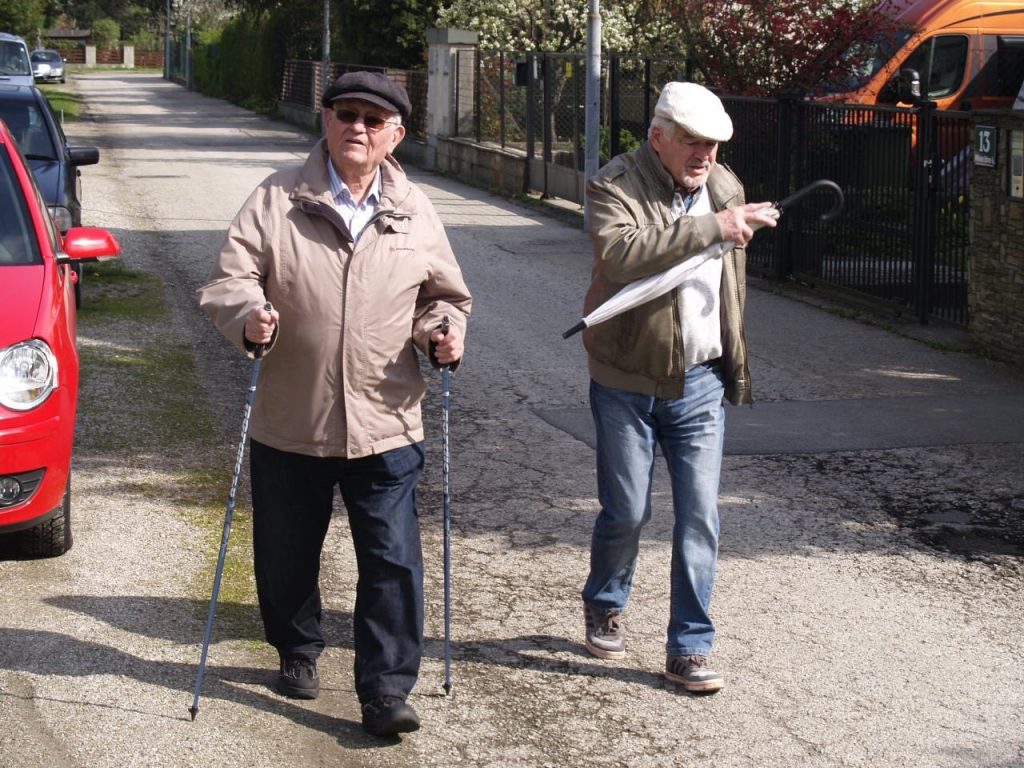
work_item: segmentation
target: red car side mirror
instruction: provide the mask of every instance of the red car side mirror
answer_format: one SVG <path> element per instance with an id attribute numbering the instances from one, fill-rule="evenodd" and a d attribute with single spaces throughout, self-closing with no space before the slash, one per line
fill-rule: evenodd
<path id="1" fill-rule="evenodd" d="M 104 229 L 91 227 L 74 227 L 67 232 L 63 239 L 63 248 L 57 259 L 60 264 L 75 260 L 103 261 L 117 257 L 120 253 L 120 246 L 111 233 Z"/>

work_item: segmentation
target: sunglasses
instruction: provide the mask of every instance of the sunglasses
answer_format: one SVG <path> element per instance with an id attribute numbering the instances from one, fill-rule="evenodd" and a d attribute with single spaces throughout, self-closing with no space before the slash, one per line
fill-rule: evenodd
<path id="1" fill-rule="evenodd" d="M 362 114 L 356 110 L 345 108 L 334 109 L 335 118 L 342 123 L 349 124 L 353 124 L 360 120 L 368 131 L 375 132 L 382 130 L 387 125 L 399 125 L 398 121 L 390 120 L 372 113 Z"/>

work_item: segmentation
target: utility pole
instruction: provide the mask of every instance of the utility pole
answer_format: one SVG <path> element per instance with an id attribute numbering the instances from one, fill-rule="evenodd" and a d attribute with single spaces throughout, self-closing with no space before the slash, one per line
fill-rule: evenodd
<path id="1" fill-rule="evenodd" d="M 164 43 L 165 77 L 168 81 L 172 81 L 171 62 L 171 49 L 170 32 L 171 10 L 171 0 L 166 0 L 165 20 Z"/>
<path id="2" fill-rule="evenodd" d="M 188 90 L 192 90 L 192 53 L 191 49 L 192 45 L 191 36 L 191 2 L 189 1 L 186 6 L 186 36 L 185 49 L 183 55 L 183 61 L 185 84 Z"/>
<path id="3" fill-rule="evenodd" d="M 587 54 L 585 104 L 585 150 L 584 163 L 585 181 L 589 181 L 597 172 L 599 167 L 600 129 L 600 92 L 601 70 L 601 19 L 599 5 L 599 0 L 589 0 L 589 8 L 587 34 Z M 584 229 L 589 228 L 584 214 Z"/>
<path id="4" fill-rule="evenodd" d="M 322 49 L 322 87 L 321 92 L 325 91 L 331 82 L 330 59 L 330 0 L 323 0 L 323 26 Z M 326 123 L 321 117 L 322 129 L 322 135 L 326 135 Z"/>

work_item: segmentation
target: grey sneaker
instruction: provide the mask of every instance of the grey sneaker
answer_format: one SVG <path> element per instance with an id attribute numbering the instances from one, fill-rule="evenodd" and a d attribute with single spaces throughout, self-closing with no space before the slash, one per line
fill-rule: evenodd
<path id="1" fill-rule="evenodd" d="M 665 676 L 669 679 L 682 684 L 685 690 L 696 693 L 715 693 L 724 687 L 724 677 L 709 667 L 709 662 L 707 656 L 678 656 L 668 655 L 666 659 L 666 667 Z"/>
<path id="2" fill-rule="evenodd" d="M 598 610 L 584 604 L 584 613 L 586 630 L 585 641 L 585 646 L 588 652 L 597 657 L 605 659 L 622 659 L 625 655 L 625 632 L 622 626 L 621 614 L 618 610 L 604 611 Z"/>

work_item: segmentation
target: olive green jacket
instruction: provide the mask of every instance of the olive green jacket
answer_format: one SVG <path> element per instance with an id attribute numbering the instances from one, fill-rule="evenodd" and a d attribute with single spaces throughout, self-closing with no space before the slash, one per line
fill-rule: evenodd
<path id="1" fill-rule="evenodd" d="M 615 157 L 587 183 L 585 208 L 594 251 L 593 277 L 583 305 L 585 316 L 630 282 L 666 270 L 707 247 L 725 240 L 715 215 L 682 216 L 673 223 L 671 211 L 675 183 L 648 141 L 637 150 Z M 684 379 L 684 356 L 677 292 L 672 291 L 585 330 L 582 337 L 587 351 L 590 376 L 600 384 L 661 398 L 677 398 L 682 394 Z M 752 402 L 743 319 L 746 295 L 745 248 L 735 247 L 724 255 L 720 302 L 726 398 L 735 405 Z M 707 181 L 713 212 L 745 203 L 741 182 L 727 167 L 715 164 Z"/>

